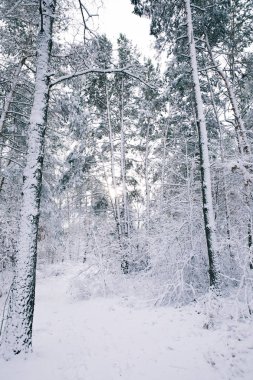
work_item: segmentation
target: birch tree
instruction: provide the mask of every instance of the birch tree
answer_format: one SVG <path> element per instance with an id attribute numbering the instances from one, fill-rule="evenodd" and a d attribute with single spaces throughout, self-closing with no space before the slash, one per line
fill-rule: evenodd
<path id="1" fill-rule="evenodd" d="M 56 1 L 54 0 L 46 0 L 40 3 L 39 11 L 40 13 L 40 24 L 37 42 L 37 60 L 34 99 L 30 117 L 27 161 L 24 173 L 24 180 L 22 192 L 22 202 L 14 277 L 11 287 L 3 328 L 1 332 L 1 344 L 2 350 L 7 358 L 13 355 L 22 352 L 30 352 L 32 345 L 32 333 L 35 293 L 36 263 L 37 247 L 37 239 L 39 216 L 40 196 L 42 180 L 42 173 L 44 153 L 44 140 L 49 102 L 49 69 L 52 44 L 52 32 Z"/>

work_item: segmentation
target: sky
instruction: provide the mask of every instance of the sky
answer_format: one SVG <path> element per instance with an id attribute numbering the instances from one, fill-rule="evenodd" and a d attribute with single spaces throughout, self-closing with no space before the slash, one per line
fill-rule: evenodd
<path id="1" fill-rule="evenodd" d="M 133 14 L 133 7 L 131 4 L 130 0 L 103 0 L 104 7 L 99 9 L 99 31 L 106 34 L 109 39 L 116 42 L 116 40 L 120 33 L 125 34 L 128 38 L 132 40 L 144 56 L 150 57 L 154 56 L 154 51 L 151 46 L 152 42 L 154 42 L 154 37 L 149 35 L 150 25 L 150 21 L 145 18 L 141 18 Z"/>

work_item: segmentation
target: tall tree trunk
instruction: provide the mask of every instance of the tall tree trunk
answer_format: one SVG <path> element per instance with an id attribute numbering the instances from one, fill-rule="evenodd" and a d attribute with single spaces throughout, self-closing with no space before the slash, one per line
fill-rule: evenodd
<path id="1" fill-rule="evenodd" d="M 113 139 L 113 133 L 111 119 L 111 111 L 109 95 L 107 81 L 106 82 L 105 86 L 106 94 L 107 118 L 109 130 L 110 147 L 111 153 L 111 166 L 112 184 L 114 193 L 115 201 L 115 208 L 114 215 L 116 222 L 117 229 L 118 235 L 119 240 L 121 240 L 122 231 L 121 224 L 120 212 L 118 195 L 117 190 L 117 185 L 115 171 L 115 157 Z"/>
<path id="2" fill-rule="evenodd" d="M 129 271 L 129 249 L 130 227 L 130 223 L 129 206 L 127 190 L 126 175 L 126 153 L 125 136 L 124 113 L 124 76 L 122 76 L 121 81 L 120 104 L 120 122 L 121 130 L 120 128 L 121 146 L 121 175 L 123 198 L 123 210 L 122 208 L 123 215 L 122 238 L 122 253 L 121 266 L 123 273 L 127 274 Z"/>
<path id="3" fill-rule="evenodd" d="M 225 166 L 225 159 L 223 143 L 223 139 L 222 126 L 220 122 L 218 113 L 216 105 L 213 91 L 212 86 L 210 82 L 209 76 L 207 71 L 206 75 L 210 91 L 212 105 L 216 120 L 218 125 L 220 141 L 220 151 L 222 167 L 222 178 L 223 186 L 225 213 L 226 223 L 227 245 L 230 257 L 233 262 L 234 262 L 234 253 L 232 252 L 231 243 L 231 233 L 230 216 L 230 212 L 228 204 L 228 199 L 227 190 L 228 188 L 226 179 Z"/>
<path id="4" fill-rule="evenodd" d="M 188 153 L 188 146 L 187 141 L 185 141 L 186 159 L 187 180 L 187 195 L 189 207 L 189 214 L 188 221 L 189 227 L 188 225 L 189 230 L 190 242 L 190 246 L 191 251 L 190 253 L 192 257 L 194 244 L 193 241 L 194 241 L 193 236 L 193 196 L 192 192 L 193 174 L 193 165 L 191 161 L 190 160 Z"/>
<path id="5" fill-rule="evenodd" d="M 146 236 L 149 236 L 150 218 L 150 188 L 148 175 L 149 163 L 149 143 L 150 125 L 150 121 L 148 118 L 148 124 L 146 134 L 145 153 L 144 163 L 145 181 L 145 197 L 146 195 L 145 204 L 145 220 Z"/>
<path id="6" fill-rule="evenodd" d="M 209 157 L 207 131 L 202 98 L 198 73 L 198 69 L 194 36 L 190 0 L 185 0 L 185 6 L 187 18 L 187 25 L 188 39 L 190 54 L 192 72 L 192 76 L 194 87 L 196 117 L 199 135 L 200 162 L 201 166 L 201 176 L 202 188 L 203 208 L 204 222 L 209 264 L 209 272 L 210 286 L 219 292 L 220 284 L 220 273 L 218 261 L 218 255 L 216 237 L 216 232 L 213 205 L 211 186 L 211 181 Z"/>
<path id="7" fill-rule="evenodd" d="M 168 124 L 165 128 L 163 139 L 162 148 L 162 159 L 161 178 L 161 191 L 159 207 L 160 208 L 159 213 L 160 216 L 163 212 L 164 204 L 165 186 L 165 168 L 166 164 L 167 148 L 167 135 L 169 127 Z"/>
<path id="8" fill-rule="evenodd" d="M 21 209 L 18 240 L 14 276 L 8 302 L 8 307 L 1 334 L 1 349 L 5 358 L 9 358 L 15 354 L 31 352 L 32 344 L 32 330 L 34 310 L 37 249 L 37 240 L 41 189 L 42 179 L 42 172 L 44 152 L 44 138 L 47 119 L 47 115 L 49 99 L 49 78 L 48 76 L 52 43 L 52 30 L 56 0 L 44 0 L 40 2 L 40 28 L 37 41 L 37 60 L 35 86 L 35 91 L 28 132 L 28 149 L 26 166 L 24 170 Z"/>
<path id="9" fill-rule="evenodd" d="M 123 198 L 124 226 L 123 228 L 124 236 L 128 238 L 129 236 L 129 218 L 128 201 L 126 183 L 126 162 L 125 141 L 124 120 L 124 79 L 122 76 L 121 89 L 120 110 L 121 135 L 121 178 L 122 182 Z"/>

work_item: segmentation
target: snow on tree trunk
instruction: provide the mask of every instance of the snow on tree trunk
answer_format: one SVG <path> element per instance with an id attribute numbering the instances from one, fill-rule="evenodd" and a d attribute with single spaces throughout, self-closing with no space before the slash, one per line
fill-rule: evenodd
<path id="1" fill-rule="evenodd" d="M 41 20 L 37 43 L 37 60 L 35 86 L 35 91 L 28 132 L 28 149 L 26 166 L 24 170 L 22 196 L 22 201 L 20 217 L 19 230 L 14 276 L 9 297 L 6 314 L 1 335 L 1 350 L 5 358 L 7 359 L 15 354 L 31 352 L 32 344 L 32 330 L 34 309 L 37 249 L 37 239 L 39 216 L 40 198 L 42 179 L 42 171 L 44 151 L 44 138 L 47 119 L 47 114 L 49 98 L 49 79 L 48 75 L 52 42 L 52 29 L 56 0 L 44 0 L 40 5 L 40 12 Z"/>
<path id="2" fill-rule="evenodd" d="M 202 197 L 203 199 L 203 209 L 206 239 L 209 263 L 209 270 L 210 286 L 218 291 L 220 287 L 220 281 L 217 244 L 216 239 L 216 231 L 213 207 L 211 184 L 210 165 L 209 161 L 208 142 L 206 124 L 204 112 L 203 103 L 200 87 L 197 62 L 195 42 L 194 37 L 192 19 L 190 0 L 185 0 L 185 6 L 187 18 L 187 25 L 188 39 L 190 54 L 192 73 L 194 88 L 196 115 L 199 137 L 200 160 L 201 166 Z"/>
<path id="3" fill-rule="evenodd" d="M 124 220 L 124 226 L 123 230 L 124 234 L 125 237 L 129 237 L 129 221 L 128 200 L 127 196 L 126 179 L 126 162 L 125 141 L 124 120 L 124 80 L 122 76 L 121 85 L 121 92 L 120 113 L 120 121 L 121 127 L 120 131 L 121 139 L 121 178 L 122 182 L 123 198 L 124 216 L 123 214 Z"/>
<path id="4" fill-rule="evenodd" d="M 226 223 L 227 241 L 227 245 L 230 257 L 233 264 L 231 265 L 234 265 L 234 258 L 235 260 L 234 254 L 231 247 L 231 235 L 230 216 L 230 212 L 228 204 L 228 190 L 227 192 L 228 187 L 226 179 L 225 166 L 225 156 L 224 152 L 223 139 L 222 126 L 220 122 L 213 91 L 209 76 L 207 71 L 206 75 L 210 91 L 210 95 L 211 101 L 213 108 L 213 110 L 216 120 L 218 126 L 220 142 L 219 141 L 222 167 L 222 175 L 223 189 L 225 208 Z M 234 268 L 230 268 L 232 269 L 232 273 L 234 272 Z"/>
<path id="5" fill-rule="evenodd" d="M 121 222 L 119 203 L 118 197 L 117 184 L 115 170 L 115 159 L 114 146 L 114 142 L 113 144 L 114 139 L 111 120 L 111 111 L 109 95 L 107 81 L 105 82 L 106 90 L 106 97 L 107 115 L 107 119 L 109 130 L 110 147 L 111 153 L 111 166 L 112 184 L 114 192 L 115 202 L 115 209 L 114 213 L 117 229 L 119 241 L 121 238 L 122 233 Z"/>
<path id="6" fill-rule="evenodd" d="M 145 219 L 146 235 L 149 236 L 150 230 L 149 232 L 150 226 L 150 187 L 148 175 L 149 165 L 149 143 L 150 125 L 150 121 L 148 118 L 148 124 L 146 134 L 145 154 L 144 162 L 145 178 L 145 193 L 146 197 L 145 202 Z"/>

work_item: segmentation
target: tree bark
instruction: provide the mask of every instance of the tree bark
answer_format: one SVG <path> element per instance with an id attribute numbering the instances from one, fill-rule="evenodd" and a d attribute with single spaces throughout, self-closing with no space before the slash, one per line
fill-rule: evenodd
<path id="1" fill-rule="evenodd" d="M 194 87 L 195 102 L 196 118 L 199 135 L 200 163 L 201 165 L 201 178 L 202 190 L 203 210 L 204 222 L 209 264 L 209 272 L 210 286 L 218 292 L 220 288 L 220 273 L 218 261 L 218 254 L 216 238 L 216 231 L 213 207 L 212 193 L 211 188 L 211 179 L 209 157 L 207 131 L 203 103 L 200 86 L 196 53 L 196 49 L 193 30 L 191 7 L 190 0 L 185 0 L 185 7 L 187 18 L 187 30 L 191 64 L 192 76 Z"/>
<path id="2" fill-rule="evenodd" d="M 124 120 L 124 79 L 122 76 L 121 87 L 120 105 L 120 109 L 121 139 L 121 178 L 122 182 L 123 198 L 124 227 L 123 229 L 124 235 L 127 239 L 129 236 L 129 219 L 128 200 L 127 196 L 126 179 L 126 162 L 125 141 Z"/>
<path id="3" fill-rule="evenodd" d="M 105 85 L 106 95 L 107 117 L 107 119 L 109 130 L 110 147 L 111 155 L 111 166 L 112 184 L 114 192 L 115 202 L 115 207 L 114 216 L 115 218 L 118 235 L 119 240 L 121 240 L 122 230 L 120 212 L 118 195 L 117 188 L 117 184 L 115 172 L 115 156 L 114 152 L 113 133 L 111 119 L 111 111 L 109 95 L 107 81 Z"/>
<path id="4" fill-rule="evenodd" d="M 232 252 L 231 243 L 231 233 L 230 216 L 230 212 L 228 204 L 227 185 L 225 169 L 225 159 L 223 143 L 222 130 L 222 126 L 220 122 L 218 113 L 216 105 L 213 91 L 212 86 L 210 82 L 208 71 L 206 74 L 211 96 L 211 101 L 213 108 L 213 109 L 218 126 L 220 141 L 220 151 L 222 167 L 222 178 L 223 186 L 225 213 L 226 222 L 227 244 L 228 249 L 231 260 L 234 261 L 234 253 Z"/>
<path id="5" fill-rule="evenodd" d="M 42 180 L 42 174 L 44 151 L 44 139 L 49 101 L 49 78 L 48 76 L 52 43 L 52 31 L 56 0 L 44 0 L 40 2 L 40 28 L 37 41 L 37 60 L 34 98 L 30 118 L 28 133 L 28 145 L 27 160 L 23 178 L 22 199 L 18 240 L 14 276 L 10 292 L 8 303 L 8 307 L 1 334 L 1 349 L 5 358 L 7 359 L 16 354 L 30 352 L 32 348 L 32 330 L 34 310 L 35 294 L 36 267 L 37 253 L 37 240 L 39 217 L 40 199 Z"/>
<path id="6" fill-rule="evenodd" d="M 148 124 L 146 134 L 145 153 L 144 163 L 145 179 L 145 193 L 146 197 L 145 202 L 145 220 L 146 236 L 149 236 L 150 218 L 150 188 L 148 175 L 148 171 L 149 167 L 148 168 L 149 160 L 149 143 L 150 125 L 150 121 L 148 118 Z"/>

